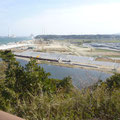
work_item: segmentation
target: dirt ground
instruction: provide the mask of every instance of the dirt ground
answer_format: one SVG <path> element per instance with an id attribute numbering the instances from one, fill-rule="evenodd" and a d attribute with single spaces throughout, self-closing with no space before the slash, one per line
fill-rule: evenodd
<path id="1" fill-rule="evenodd" d="M 94 60 L 98 61 L 102 61 L 111 62 L 120 63 L 120 60 L 113 59 L 107 58 L 99 57 Z"/>
<path id="2" fill-rule="evenodd" d="M 107 50 L 97 49 L 89 47 L 78 46 L 76 45 L 65 42 L 53 41 L 55 42 L 49 43 L 43 43 L 35 44 L 33 43 L 31 48 L 34 48 L 32 49 L 27 48 L 29 47 L 13 48 L 12 51 L 15 52 L 22 52 L 26 50 L 32 50 L 36 52 L 46 52 L 59 53 L 71 55 L 81 56 L 94 57 L 95 57 L 96 62 L 97 61 L 101 61 L 110 62 L 120 63 L 120 52 L 113 51 Z M 117 59 L 115 61 L 115 58 L 119 58 Z"/>
<path id="3" fill-rule="evenodd" d="M 54 52 L 54 53 L 56 52 L 66 54 L 70 54 L 80 56 L 98 57 L 114 57 L 112 58 L 116 57 L 120 58 L 120 52 L 118 52 L 106 50 L 97 49 L 88 47 L 84 48 L 86 47 L 79 46 L 65 42 L 53 41 L 55 42 L 47 43 L 40 43 L 38 44 L 32 43 L 33 51 L 42 52 Z M 23 52 L 25 50 L 29 49 L 29 48 L 25 46 L 26 47 L 14 48 L 11 50 L 14 52 Z M 102 60 L 104 60 L 103 58 Z"/>
<path id="4" fill-rule="evenodd" d="M 100 50 L 93 48 L 85 48 L 72 45 L 70 45 L 68 49 L 70 50 L 77 55 L 84 56 L 90 56 L 88 57 L 97 56 L 110 57 L 119 57 L 120 59 L 120 52 L 105 50 Z"/>

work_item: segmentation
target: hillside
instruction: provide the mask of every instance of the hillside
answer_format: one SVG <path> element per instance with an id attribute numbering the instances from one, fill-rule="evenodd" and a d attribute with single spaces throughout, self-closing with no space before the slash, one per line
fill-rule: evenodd
<path id="1" fill-rule="evenodd" d="M 109 40 L 114 39 L 119 39 L 120 41 L 120 35 L 116 35 L 112 34 L 114 35 L 38 35 L 34 38 L 37 39 L 43 38 L 46 39 L 111 39 Z"/>

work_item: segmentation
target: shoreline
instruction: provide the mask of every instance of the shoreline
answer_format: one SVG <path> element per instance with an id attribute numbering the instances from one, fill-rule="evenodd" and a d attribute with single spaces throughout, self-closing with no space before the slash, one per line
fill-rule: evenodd
<path id="1" fill-rule="evenodd" d="M 112 70 L 112 69 L 105 67 L 104 68 L 102 67 L 100 68 L 99 66 L 91 67 L 87 67 L 87 65 L 81 63 L 80 65 L 82 65 L 82 66 L 71 64 L 72 65 L 68 64 L 55 62 L 45 61 L 41 60 L 37 60 L 37 63 L 40 64 L 45 64 L 58 66 L 62 67 L 75 68 L 79 68 L 89 70 L 94 70 L 106 73 L 114 73 Z M 15 55 L 15 58 L 28 61 L 30 60 L 30 58 L 16 57 Z M 91 66 L 92 66 L 92 65 L 91 64 Z M 96 68 L 95 69 L 95 67 L 96 67 Z"/>
<path id="2" fill-rule="evenodd" d="M 0 46 L 0 50 L 7 50 L 16 48 L 25 47 L 33 44 L 29 43 L 33 40 L 22 40 L 24 41 L 14 42 L 10 42 L 6 44 L 1 44 Z"/>

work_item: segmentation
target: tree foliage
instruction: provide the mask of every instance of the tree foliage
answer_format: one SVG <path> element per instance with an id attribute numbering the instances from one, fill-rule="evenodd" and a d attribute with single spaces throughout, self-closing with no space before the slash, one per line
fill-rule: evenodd
<path id="1" fill-rule="evenodd" d="M 107 79 L 105 82 L 100 81 L 94 85 L 86 88 L 82 90 L 77 90 L 72 86 L 71 79 L 70 77 L 67 77 L 62 80 L 53 79 L 49 78 L 50 74 L 45 72 L 44 69 L 37 65 L 36 60 L 32 59 L 31 59 L 25 67 L 21 66 L 15 59 L 11 52 L 12 51 L 7 52 L 2 51 L 0 55 L 2 57 L 3 61 L 0 62 L 0 70 L 1 68 L 0 75 L 0 109 L 11 113 L 24 118 L 28 120 L 83 120 L 81 119 L 89 120 L 93 119 L 98 120 L 119 120 L 120 118 L 120 74 L 116 74 Z"/>

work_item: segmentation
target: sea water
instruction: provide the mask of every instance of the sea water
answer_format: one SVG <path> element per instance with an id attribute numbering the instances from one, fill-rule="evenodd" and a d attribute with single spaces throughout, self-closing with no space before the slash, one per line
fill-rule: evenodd
<path id="1" fill-rule="evenodd" d="M 0 37 L 0 45 L 8 44 L 12 43 L 21 42 L 19 41 L 29 40 L 31 38 L 29 37 L 13 37 L 15 38 L 9 37 Z"/>

